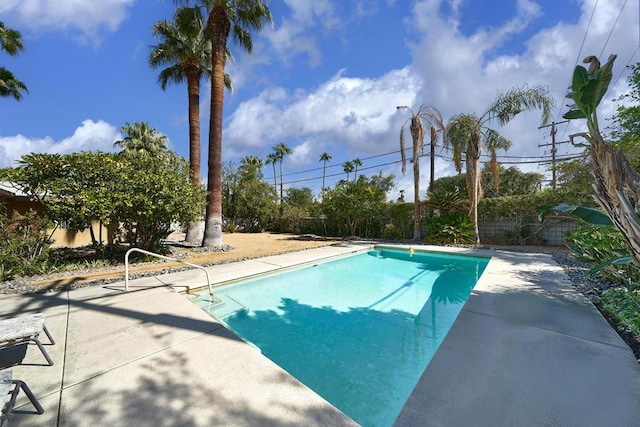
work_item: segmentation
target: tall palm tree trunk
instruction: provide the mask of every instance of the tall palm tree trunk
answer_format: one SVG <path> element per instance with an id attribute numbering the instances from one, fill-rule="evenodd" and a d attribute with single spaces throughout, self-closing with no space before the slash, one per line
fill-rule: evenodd
<path id="1" fill-rule="evenodd" d="M 432 126 L 430 131 L 431 135 L 430 144 L 430 171 L 429 192 L 431 192 L 434 190 L 435 172 L 435 148 L 437 140 L 437 131 L 434 126 Z"/>
<path id="2" fill-rule="evenodd" d="M 322 191 L 324 191 L 325 186 L 326 168 L 326 161 L 324 161 L 323 166 L 323 172 L 322 187 Z"/>
<path id="3" fill-rule="evenodd" d="M 476 245 L 480 245 L 480 241 L 478 225 L 478 213 L 477 208 L 479 199 L 481 194 L 480 183 L 480 142 L 478 137 L 474 135 L 467 146 L 466 157 L 467 170 L 466 173 L 467 187 L 469 190 L 470 211 L 469 216 L 474 225 L 474 232 L 476 240 Z"/>
<path id="4" fill-rule="evenodd" d="M 200 99 L 199 95 L 200 91 L 200 74 L 188 71 L 187 75 L 189 128 L 190 143 L 189 152 L 189 159 L 191 175 L 191 182 L 194 187 L 200 187 L 200 116 L 199 105 Z M 201 244 L 204 234 L 204 221 L 193 221 L 189 223 L 185 239 L 187 243 L 194 244 Z"/>
<path id="5" fill-rule="evenodd" d="M 278 193 L 277 184 L 277 175 L 275 162 L 273 163 L 273 167 L 274 185 L 274 191 L 276 194 L 276 198 L 277 196 L 277 191 Z"/>
<path id="6" fill-rule="evenodd" d="M 212 43 L 212 73 L 209 139 L 208 170 L 208 180 L 207 185 L 208 195 L 204 236 L 202 245 L 206 247 L 222 247 L 222 197 L 221 192 L 222 170 L 222 116 L 224 93 L 224 80 L 227 38 L 230 30 L 230 24 L 223 7 L 216 2 L 208 19 L 208 27 L 211 33 Z"/>
<path id="7" fill-rule="evenodd" d="M 414 190 L 414 233 L 413 240 L 417 242 L 421 240 L 421 232 L 420 228 L 421 222 L 421 212 L 419 186 L 420 171 L 419 168 L 419 158 L 420 152 L 423 147 L 424 131 L 422 120 L 419 116 L 412 116 L 410 127 L 410 132 L 412 136 L 413 148 L 412 156 L 413 166 Z"/>
<path id="8" fill-rule="evenodd" d="M 419 157 L 414 155 L 413 176 L 414 174 L 414 233 L 413 240 L 417 242 L 421 240 L 421 216 L 420 195 L 419 190 L 420 192 L 419 178 L 420 180 L 419 163 Z M 414 150 L 418 149 L 414 146 Z"/>
<path id="9" fill-rule="evenodd" d="M 280 163 L 280 168 L 279 166 L 280 172 L 280 204 L 282 208 L 283 198 L 283 163 L 281 158 Z"/>
<path id="10" fill-rule="evenodd" d="M 200 163 L 200 116 L 199 105 L 200 99 L 199 95 L 200 89 L 200 77 L 191 73 L 187 76 L 188 96 L 188 113 L 190 145 L 189 148 L 189 159 L 191 174 L 191 181 L 194 186 L 200 186 L 200 171 L 201 167 Z"/>

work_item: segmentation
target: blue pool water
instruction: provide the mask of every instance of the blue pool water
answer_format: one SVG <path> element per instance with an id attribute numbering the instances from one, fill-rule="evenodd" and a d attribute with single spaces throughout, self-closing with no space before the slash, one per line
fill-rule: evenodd
<path id="1" fill-rule="evenodd" d="M 369 252 L 280 273 L 264 276 L 217 288 L 214 293 L 221 303 L 211 304 L 207 291 L 203 291 L 203 299 L 195 302 L 244 339 L 258 347 L 262 353 L 360 424 L 366 426 L 390 426 L 395 419 L 462 307 L 489 260 L 485 258 L 379 248 Z"/>

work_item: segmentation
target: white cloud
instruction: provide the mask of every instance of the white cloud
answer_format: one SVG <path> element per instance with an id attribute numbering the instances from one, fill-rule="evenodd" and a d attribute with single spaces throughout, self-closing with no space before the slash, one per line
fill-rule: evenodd
<path id="1" fill-rule="evenodd" d="M 338 147 L 353 158 L 398 150 L 398 130 L 407 116 L 395 111 L 395 105 L 408 105 L 415 109 L 422 103 L 437 107 L 446 119 L 457 113 L 483 113 L 498 94 L 516 86 L 544 85 L 557 102 L 554 118 L 559 121 L 564 110 L 566 89 L 596 0 L 584 0 L 577 23 L 556 22 L 540 29 L 529 40 L 514 47 L 513 40 L 520 40 L 522 32 L 534 24 L 540 26 L 544 3 L 531 0 L 518 0 L 515 14 L 498 27 L 480 27 L 467 36 L 459 30 L 463 11 L 460 0 L 449 0 L 452 13 L 447 17 L 441 16 L 441 0 L 421 0 L 414 3 L 408 25 L 417 36 L 410 46 L 413 59 L 411 64 L 371 79 L 347 76 L 347 71 L 340 71 L 329 80 L 312 90 L 288 90 L 278 87 L 268 89 L 240 105 L 226 123 L 225 132 L 226 149 L 243 155 L 285 141 L 296 150 L 295 163 L 304 164 L 304 154 L 308 155 L 307 164 L 316 164 L 320 153 Z M 546 153 L 541 144 L 548 142 L 548 128 L 539 130 L 540 113 L 525 113 L 498 130 L 514 142 L 508 156 L 539 156 Z M 638 2 L 627 4 L 603 53 L 604 61 L 610 52 L 621 54 L 613 73 L 616 78 L 636 47 L 628 40 L 637 40 Z M 580 59 L 590 54 L 600 54 L 623 4 L 623 0 L 616 0 L 598 4 Z M 307 51 L 312 58 L 317 47 L 313 40 L 305 41 L 310 19 L 320 15 L 311 5 L 318 2 L 288 1 L 296 11 L 271 40 L 293 43 L 289 37 L 300 36 L 300 51 Z M 384 172 L 396 174 L 399 188 L 406 189 L 405 199 L 413 199 L 412 178 L 402 177 L 398 165 L 389 165 Z M 436 177 L 455 173 L 451 161 L 437 159 Z M 559 140 L 584 127 L 577 121 L 566 128 L 559 128 Z M 423 161 L 421 193 L 427 190 L 429 172 L 428 161 Z M 611 91 L 609 100 L 623 91 L 626 84 L 624 76 Z M 544 171 L 544 167 L 531 163 L 520 165 L 523 171 Z M 614 112 L 614 105 L 607 100 L 601 107 L 603 117 Z M 567 143 L 561 150 L 572 150 Z"/>
<path id="2" fill-rule="evenodd" d="M 0 15 L 12 14 L 17 16 L 21 26 L 36 32 L 47 30 L 66 30 L 70 29 L 78 31 L 79 37 L 82 41 L 98 44 L 103 33 L 114 32 L 127 16 L 127 10 L 136 0 L 1 0 L 0 5 Z"/>
<path id="3" fill-rule="evenodd" d="M 309 141 L 306 141 L 300 144 L 293 148 L 288 160 L 290 160 L 294 165 L 303 164 L 303 165 L 308 163 L 310 154 L 313 150 L 313 142 Z"/>
<path id="4" fill-rule="evenodd" d="M 283 88 L 273 88 L 264 91 L 256 97 L 241 104 L 230 118 L 224 131 L 227 145 L 239 152 L 273 144 L 283 139 L 298 140 L 313 140 L 320 144 L 336 141 L 346 142 L 355 153 L 375 153 L 388 143 L 389 135 L 393 133 L 394 145 L 399 127 L 396 105 L 414 104 L 415 95 L 420 89 L 420 79 L 406 69 L 394 70 L 376 79 L 367 79 L 346 77 L 343 69 L 330 80 L 310 92 L 300 90 L 290 94 Z"/>
<path id="5" fill-rule="evenodd" d="M 34 153 L 50 153 L 67 154 L 82 151 L 114 151 L 113 143 L 121 138 L 119 131 L 112 125 L 101 120 L 95 122 L 91 120 L 85 120 L 74 132 L 72 136 L 65 138 L 60 141 L 54 141 L 52 137 L 32 138 L 23 135 L 7 136 L 0 136 L 0 168 L 5 167 L 15 166 L 15 161 L 20 159 L 24 155 Z"/>
<path id="6" fill-rule="evenodd" d="M 547 86 L 556 102 L 555 120 L 562 120 L 561 113 L 566 110 L 564 97 L 581 43 L 586 31 L 595 0 L 586 0 L 582 6 L 582 14 L 577 24 L 557 23 L 539 31 L 521 48 L 521 52 L 495 56 L 496 50 L 508 43 L 514 35 L 519 33 L 541 13 L 538 5 L 528 0 L 518 2 L 518 13 L 499 28 L 494 28 L 489 31 L 481 28 L 467 37 L 458 30 L 458 26 L 446 21 L 438 15 L 438 2 L 430 1 L 417 2 L 414 9 L 415 26 L 423 33 L 420 40 L 412 46 L 413 58 L 412 70 L 414 74 L 428 77 L 419 96 L 440 108 L 446 118 L 457 113 L 474 112 L 481 115 L 499 92 L 515 86 L 540 85 Z M 514 142 L 506 156 L 538 156 L 544 154 L 544 149 L 538 145 L 548 142 L 549 129 L 539 130 L 540 113 L 526 113 L 498 130 Z M 612 52 L 624 53 L 614 70 L 614 76 L 618 75 L 635 48 L 627 41 L 637 39 L 637 4 L 628 4 L 603 54 L 603 61 Z M 580 59 L 590 54 L 599 55 L 624 2 L 620 0 L 598 4 Z M 567 130 L 559 128 L 558 138 L 567 139 L 569 133 L 584 129 L 584 123 L 575 122 Z M 612 102 L 603 102 L 600 111 L 602 117 L 612 114 L 614 110 Z M 536 163 L 519 165 L 525 171 L 545 171 Z M 439 173 L 454 174 L 453 165 L 449 165 Z M 613 99 L 619 88 L 612 88 L 608 100 Z M 568 144 L 562 150 L 572 149 Z M 621 80 L 618 86 L 625 86 Z"/>
<path id="7" fill-rule="evenodd" d="M 280 20 L 276 20 L 272 31 L 266 30 L 263 34 L 266 38 L 282 63 L 286 64 L 301 55 L 307 56 L 307 65 L 312 68 L 318 66 L 322 60 L 322 54 L 318 45 L 319 39 L 343 26 L 342 20 L 334 2 L 329 0 L 319 1 L 297 0 L 285 0 L 284 2 L 290 9 L 290 15 Z"/>

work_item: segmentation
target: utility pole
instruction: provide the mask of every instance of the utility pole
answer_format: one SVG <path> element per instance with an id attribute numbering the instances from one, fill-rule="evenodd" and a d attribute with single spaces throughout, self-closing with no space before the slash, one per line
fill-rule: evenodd
<path id="1" fill-rule="evenodd" d="M 556 188 L 556 153 L 557 151 L 556 144 L 567 143 L 571 141 L 556 142 L 556 135 L 557 131 L 556 126 L 558 124 L 566 123 L 569 121 L 567 120 L 559 122 L 553 122 L 549 125 L 540 126 L 538 129 L 546 128 L 547 127 L 551 127 L 551 131 L 550 133 L 552 141 L 551 144 L 541 144 L 537 146 L 542 147 L 551 145 L 552 147 L 551 151 L 552 157 L 552 188 L 555 192 Z"/>

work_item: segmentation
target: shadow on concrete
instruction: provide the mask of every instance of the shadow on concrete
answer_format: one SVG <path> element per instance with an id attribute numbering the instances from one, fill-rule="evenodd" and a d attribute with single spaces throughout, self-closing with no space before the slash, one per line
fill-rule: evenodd
<path id="1" fill-rule="evenodd" d="M 117 298 L 128 298 L 133 293 L 142 293 L 151 291 L 157 287 L 147 289 L 130 291 L 126 293 L 108 295 L 85 299 L 72 299 L 67 296 L 68 291 L 63 291 L 51 294 L 32 294 L 21 297 L 24 301 L 16 307 L 9 315 L 18 315 L 27 312 L 36 312 L 49 310 L 55 307 L 64 306 L 71 308 L 78 308 L 89 311 L 94 311 L 138 320 L 145 323 L 152 323 L 204 333 L 211 333 L 221 328 L 221 324 L 217 323 L 212 317 L 210 321 L 166 313 L 160 313 L 156 314 L 118 307 Z M 92 301 L 99 301 L 107 298 L 112 300 L 101 304 Z M 239 340 L 236 336 L 223 334 L 223 336 Z"/>
<path id="2" fill-rule="evenodd" d="M 65 418 L 60 420 L 60 425 L 71 427 L 83 427 L 89 425 L 191 426 L 241 425 L 262 426 L 298 426 L 302 420 L 315 420 L 317 425 L 332 425 L 336 420 L 328 417 L 326 409 L 312 406 L 301 409 L 299 405 L 294 408 L 288 408 L 285 402 L 273 404 L 282 405 L 285 412 L 289 412 L 288 417 L 272 418 L 253 409 L 250 403 L 251 395 L 247 395 L 246 399 L 238 399 L 230 400 L 211 387 L 205 387 L 206 381 L 195 383 L 186 383 L 183 379 L 193 377 L 194 373 L 190 366 L 188 356 L 178 351 L 167 351 L 143 363 L 143 367 L 136 372 L 144 372 L 136 378 L 123 380 L 127 384 L 119 390 L 101 385 L 95 381 L 87 381 L 68 388 L 64 393 L 72 393 L 77 396 L 91 396 L 91 400 L 79 399 L 66 399 L 65 402 L 74 402 L 72 406 L 67 406 L 64 412 Z M 117 406 L 121 419 L 109 419 L 108 406 Z M 112 374 L 105 374 L 105 381 L 114 380 Z"/>

